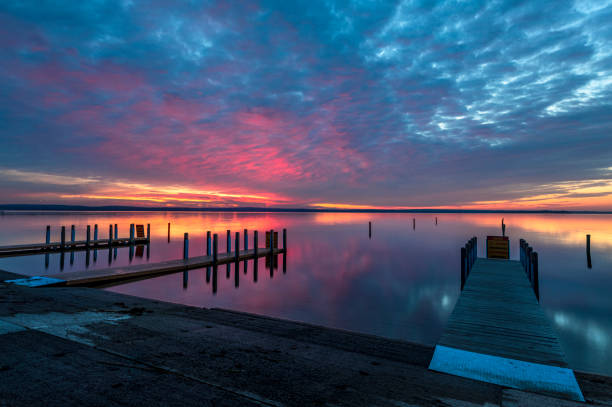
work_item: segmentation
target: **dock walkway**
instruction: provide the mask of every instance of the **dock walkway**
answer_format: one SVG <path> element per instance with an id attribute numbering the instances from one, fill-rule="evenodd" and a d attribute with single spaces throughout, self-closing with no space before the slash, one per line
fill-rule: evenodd
<path id="1" fill-rule="evenodd" d="M 429 369 L 525 390 L 537 391 L 582 401 L 584 400 L 573 373 L 568 366 L 557 335 L 551 326 L 535 296 L 533 289 L 519 261 L 480 258 L 475 261 L 464 288 L 447 323 L 445 331 L 438 343 Z"/>
<path id="2" fill-rule="evenodd" d="M 33 277 L 11 281 L 18 284 L 30 286 L 88 286 L 114 283 L 119 281 L 150 277 L 161 275 L 214 266 L 215 262 L 212 255 L 194 257 L 186 259 L 182 259 L 128 266 L 61 273 L 40 277 Z M 237 261 L 243 261 L 266 256 L 285 253 L 285 249 L 275 249 L 271 252 L 269 248 L 259 248 L 257 249 L 241 250 L 237 258 L 235 251 L 227 253 L 219 253 L 217 258 L 216 265 L 232 263 Z"/>

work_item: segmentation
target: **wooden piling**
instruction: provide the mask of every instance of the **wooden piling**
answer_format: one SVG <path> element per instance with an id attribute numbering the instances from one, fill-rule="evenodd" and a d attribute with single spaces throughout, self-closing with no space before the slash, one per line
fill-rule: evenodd
<path id="1" fill-rule="evenodd" d="M 167 237 L 167 241 L 170 242 L 170 222 L 168 222 L 168 228 Z"/>
<path id="2" fill-rule="evenodd" d="M 231 232 L 232 231 L 228 230 L 226 232 L 226 252 L 229 253 L 231 252 Z"/>
<path id="3" fill-rule="evenodd" d="M 129 236 L 130 244 L 132 245 L 134 244 L 135 236 L 135 231 L 134 224 L 130 224 L 130 238 Z"/>
<path id="4" fill-rule="evenodd" d="M 47 225 L 46 228 L 46 234 L 45 241 L 47 245 L 50 244 L 50 225 Z"/>
<path id="5" fill-rule="evenodd" d="M 147 226 L 147 230 L 146 235 L 147 241 L 150 241 L 150 225 L 148 222 Z"/>
<path id="6" fill-rule="evenodd" d="M 371 238 L 372 230 L 372 223 L 373 222 L 369 221 L 369 238 Z"/>
<path id="7" fill-rule="evenodd" d="M 592 235 L 588 234 L 586 236 L 586 248 L 587 262 L 587 266 L 589 269 L 592 268 L 591 253 L 590 246 L 591 236 Z"/>
<path id="8" fill-rule="evenodd" d="M 96 224 L 94 224 L 94 245 L 95 243 L 98 239 L 98 225 Z"/>
<path id="9" fill-rule="evenodd" d="M 218 261 L 218 236 L 219 235 L 215 234 L 213 236 L 213 262 L 216 266 L 216 264 Z M 215 276 L 216 274 L 216 268 L 215 270 Z"/>
<path id="10" fill-rule="evenodd" d="M 528 246 L 526 251 L 527 269 L 527 275 L 530 282 L 532 281 L 532 260 L 531 256 L 533 251 L 532 247 Z"/>
<path id="11" fill-rule="evenodd" d="M 239 261 L 239 257 L 240 249 L 239 251 L 240 234 L 239 232 L 235 232 L 235 260 L 237 264 Z"/>
<path id="12" fill-rule="evenodd" d="M 108 242 L 109 254 L 111 251 L 111 249 L 113 237 L 113 228 L 112 224 L 109 224 L 109 237 Z"/>
<path id="13" fill-rule="evenodd" d="M 75 225 L 71 225 L 71 242 L 74 242 L 75 240 Z"/>
<path id="14" fill-rule="evenodd" d="M 438 219 L 439 218 L 435 217 L 435 225 L 439 224 L 438 223 Z"/>
<path id="15" fill-rule="evenodd" d="M 539 303 L 539 272 L 538 257 L 538 253 L 533 251 L 532 256 L 533 272 L 532 283 L 533 289 L 536 297 Z"/>
<path id="16" fill-rule="evenodd" d="M 189 249 L 189 242 L 188 233 L 184 233 L 184 246 L 183 255 L 183 259 L 186 260 L 189 258 L 189 253 L 188 255 Z"/>
<path id="17" fill-rule="evenodd" d="M 65 226 L 62 226 L 61 229 L 61 234 L 60 241 L 61 249 L 63 250 L 65 247 L 66 236 L 65 235 Z"/>
<path id="18" fill-rule="evenodd" d="M 86 246 L 89 247 L 91 243 L 91 226 L 89 225 L 87 225 L 86 236 Z"/>
<path id="19" fill-rule="evenodd" d="M 254 232 L 254 239 L 253 237 L 254 243 L 253 241 L 254 247 L 254 252 L 256 257 L 258 252 L 258 232 L 256 229 Z M 255 262 L 257 262 L 257 257 L 255 258 Z"/>
<path id="20" fill-rule="evenodd" d="M 206 238 L 206 255 L 209 256 L 211 255 L 211 232 L 209 231 L 207 231 Z"/>
<path id="21" fill-rule="evenodd" d="M 116 223 L 114 226 L 114 239 L 117 240 L 118 238 L 118 226 Z"/>
<path id="22" fill-rule="evenodd" d="M 413 230 L 415 230 L 416 225 L 416 221 L 414 217 L 413 219 Z"/>
<path id="23" fill-rule="evenodd" d="M 461 290 L 463 290 L 465 284 L 466 278 L 466 250 L 464 246 L 462 249 L 461 247 Z"/>
<path id="24" fill-rule="evenodd" d="M 287 244 L 287 235 L 285 227 L 283 230 L 283 237 L 282 235 L 283 241 L 283 249 L 285 252 L 286 254 Z"/>

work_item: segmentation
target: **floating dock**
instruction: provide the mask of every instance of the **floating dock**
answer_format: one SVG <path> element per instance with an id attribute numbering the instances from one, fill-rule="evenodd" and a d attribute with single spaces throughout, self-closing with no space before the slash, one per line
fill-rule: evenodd
<path id="1" fill-rule="evenodd" d="M 536 287 L 530 280 L 533 271 L 524 258 L 523 245 L 521 241 L 521 261 L 495 259 L 473 258 L 468 266 L 469 271 L 463 290 L 447 323 L 445 331 L 437 344 L 429 369 L 437 371 L 519 389 L 547 394 L 579 401 L 585 401 L 573 371 L 568 366 L 558 338 L 538 301 Z M 524 252 L 534 257 L 530 248 Z"/>

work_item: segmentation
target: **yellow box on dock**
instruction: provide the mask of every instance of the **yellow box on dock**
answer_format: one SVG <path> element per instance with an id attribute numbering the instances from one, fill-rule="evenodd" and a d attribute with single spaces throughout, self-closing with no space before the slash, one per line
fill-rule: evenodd
<path id="1" fill-rule="evenodd" d="M 509 259 L 509 240 L 507 236 L 487 236 L 487 258 Z"/>

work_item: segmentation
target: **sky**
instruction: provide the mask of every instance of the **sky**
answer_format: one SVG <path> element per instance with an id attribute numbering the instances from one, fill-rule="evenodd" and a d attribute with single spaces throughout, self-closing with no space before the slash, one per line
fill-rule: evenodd
<path id="1" fill-rule="evenodd" d="M 0 203 L 166 206 L 242 206 L 324 208 L 424 208 L 612 210 L 612 0 L 547 1 L 217 1 L 22 1 L 0 1 Z"/>

